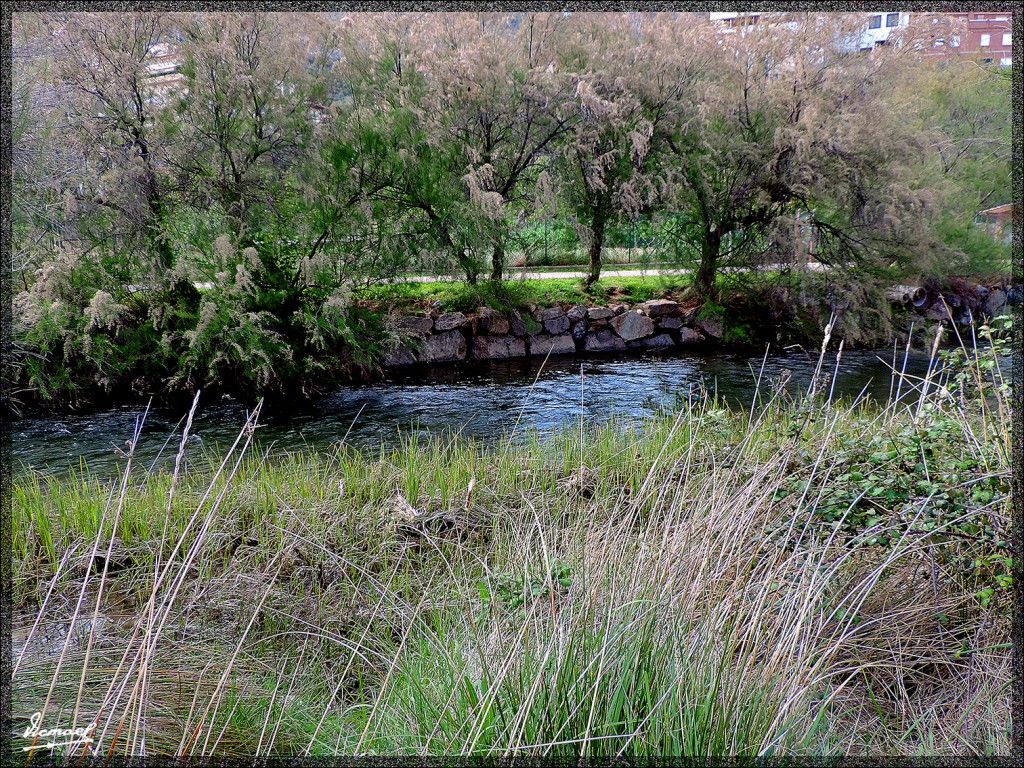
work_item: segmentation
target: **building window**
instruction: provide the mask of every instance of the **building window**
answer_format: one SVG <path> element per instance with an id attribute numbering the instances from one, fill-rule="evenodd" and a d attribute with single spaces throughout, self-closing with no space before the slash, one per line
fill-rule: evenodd
<path id="1" fill-rule="evenodd" d="M 951 39 L 951 46 L 955 48 L 960 46 L 960 37 L 958 36 L 952 36 Z"/>
<path id="2" fill-rule="evenodd" d="M 982 47 L 986 47 L 990 46 L 990 42 L 991 38 L 990 34 L 985 33 L 980 35 L 980 39 L 979 46 Z"/>
<path id="3" fill-rule="evenodd" d="M 1012 66 L 1012 57 L 1002 57 L 1000 60 L 1000 66 Z"/>
<path id="4" fill-rule="evenodd" d="M 1002 38 L 1001 38 L 1003 46 L 1008 46 L 1012 45 L 1012 33 L 1007 32 L 1002 34 Z"/>
<path id="5" fill-rule="evenodd" d="M 886 27 L 895 27 L 898 25 L 899 17 L 899 13 L 891 13 L 886 15 Z"/>
<path id="6" fill-rule="evenodd" d="M 881 28 L 882 24 L 882 19 L 881 15 L 874 15 L 871 19 L 869 25 L 869 29 L 877 29 Z"/>

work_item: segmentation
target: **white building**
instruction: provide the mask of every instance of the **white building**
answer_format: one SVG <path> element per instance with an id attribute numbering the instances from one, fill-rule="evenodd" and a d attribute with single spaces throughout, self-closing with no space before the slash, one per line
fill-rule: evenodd
<path id="1" fill-rule="evenodd" d="M 868 50 L 887 43 L 891 33 L 898 28 L 906 27 L 910 19 L 910 12 L 882 12 L 874 13 L 866 10 L 865 15 L 871 15 L 855 47 L 860 50 Z M 709 12 L 709 20 L 727 33 L 745 28 L 768 20 L 768 16 L 779 15 L 774 13 L 763 13 L 759 11 L 749 11 L 747 12 Z"/>
<path id="2" fill-rule="evenodd" d="M 868 24 L 862 35 L 859 45 L 860 50 L 870 49 L 887 43 L 891 33 L 896 29 L 905 27 L 909 24 L 910 14 L 906 12 L 880 12 L 871 14 Z"/>

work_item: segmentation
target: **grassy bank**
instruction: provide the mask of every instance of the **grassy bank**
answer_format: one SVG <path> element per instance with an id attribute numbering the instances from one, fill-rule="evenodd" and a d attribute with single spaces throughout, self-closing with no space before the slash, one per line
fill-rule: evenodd
<path id="1" fill-rule="evenodd" d="M 383 306 L 437 302 L 446 311 L 474 312 L 483 305 L 503 311 L 553 306 L 559 304 L 606 304 L 612 301 L 634 303 L 645 301 L 685 287 L 690 284 L 689 275 L 677 275 L 621 276 L 608 278 L 595 284 L 587 291 L 579 278 L 556 278 L 510 279 L 497 283 L 484 280 L 474 286 L 461 281 L 391 283 L 368 287 L 364 292 L 365 299 Z"/>
<path id="2" fill-rule="evenodd" d="M 140 476 L 128 466 L 121 484 L 21 475 L 14 487 L 15 716 L 43 710 L 47 727 L 94 723 L 100 754 L 438 754 L 635 756 L 721 754 L 1006 754 L 1010 745 L 1009 394 L 986 350 L 937 364 L 927 381 L 899 381 L 921 393 L 913 404 L 897 408 L 830 402 L 824 377 L 808 399 L 791 403 L 763 381 L 760 405 L 742 413 L 708 399 L 686 402 L 645 424 L 582 424 L 552 437 L 486 449 L 467 440 L 411 441 L 393 451 L 259 456 L 249 449 L 258 411 L 226 453 L 168 473 Z"/>

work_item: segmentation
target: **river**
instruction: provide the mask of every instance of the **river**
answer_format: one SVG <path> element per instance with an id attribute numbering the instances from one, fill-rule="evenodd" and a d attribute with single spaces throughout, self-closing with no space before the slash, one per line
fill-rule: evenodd
<path id="1" fill-rule="evenodd" d="M 369 385 L 344 387 L 300 408 L 264 407 L 255 443 L 262 449 L 285 451 L 326 448 L 343 439 L 354 446 L 372 449 L 397 443 L 400 434 L 459 432 L 474 439 L 492 442 L 516 428 L 518 434 L 532 428 L 543 433 L 578 422 L 581 412 L 589 422 L 614 416 L 641 419 L 705 389 L 737 407 L 750 408 L 759 374 L 764 395 L 782 378 L 789 378 L 785 389 L 794 396 L 806 390 L 818 361 L 816 354 L 794 351 L 770 355 L 762 368 L 763 354 L 690 353 L 610 359 L 594 358 L 534 359 L 437 368 L 392 374 L 385 380 Z M 145 409 L 134 406 L 55 418 L 24 419 L 13 423 L 13 461 L 15 471 L 27 468 L 58 474 L 82 467 L 105 476 L 119 472 L 125 463 L 120 454 Z M 835 385 L 835 396 L 856 397 L 862 393 L 880 403 L 890 398 L 893 350 L 843 352 Z M 233 401 L 203 401 L 201 396 L 187 453 L 230 446 L 246 417 L 247 406 Z M 136 456 L 137 467 L 169 466 L 177 449 L 184 411 L 154 407 L 146 416 Z M 927 370 L 927 355 L 912 352 L 906 363 L 906 373 L 919 376 Z M 830 374 L 835 371 L 836 356 L 829 352 L 823 368 Z M 902 349 L 896 357 L 897 368 L 904 365 Z"/>

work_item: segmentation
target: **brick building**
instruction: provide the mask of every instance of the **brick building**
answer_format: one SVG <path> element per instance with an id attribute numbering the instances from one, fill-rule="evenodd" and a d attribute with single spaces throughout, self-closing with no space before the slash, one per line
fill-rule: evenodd
<path id="1" fill-rule="evenodd" d="M 1008 12 L 953 12 L 944 14 L 952 19 L 963 32 L 954 36 L 949 41 L 937 36 L 932 42 L 932 47 L 926 51 L 926 55 L 947 58 L 958 56 L 974 58 L 986 63 L 1007 66 L 1012 66 L 1012 15 Z"/>

